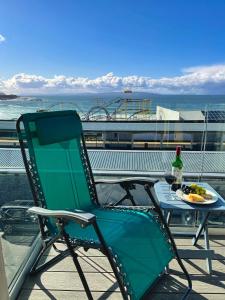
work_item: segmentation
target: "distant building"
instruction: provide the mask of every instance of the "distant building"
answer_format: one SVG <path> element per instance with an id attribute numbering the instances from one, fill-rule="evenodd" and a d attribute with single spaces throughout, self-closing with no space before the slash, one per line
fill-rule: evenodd
<path id="1" fill-rule="evenodd" d="M 199 111 L 192 111 L 194 110 L 188 111 L 186 110 L 182 111 L 178 110 L 180 111 L 173 110 L 159 106 L 157 106 L 156 111 L 156 120 L 173 121 L 183 120 L 194 121 L 203 121 L 205 120 L 205 116 L 202 111 L 198 110 Z"/>

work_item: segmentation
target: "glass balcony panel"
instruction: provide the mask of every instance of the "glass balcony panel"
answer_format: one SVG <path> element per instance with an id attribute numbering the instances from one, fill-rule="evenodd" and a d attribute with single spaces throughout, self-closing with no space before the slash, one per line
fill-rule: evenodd
<path id="1" fill-rule="evenodd" d="M 26 174 L 6 174 L 0 172 L 0 233 L 3 251 L 3 255 L 8 285 L 10 287 L 15 278 L 21 270 L 21 266 L 25 263 L 30 253 L 31 247 L 39 231 L 39 229 L 36 216 L 28 213 L 27 209 L 33 205 L 32 197 L 28 183 Z"/>

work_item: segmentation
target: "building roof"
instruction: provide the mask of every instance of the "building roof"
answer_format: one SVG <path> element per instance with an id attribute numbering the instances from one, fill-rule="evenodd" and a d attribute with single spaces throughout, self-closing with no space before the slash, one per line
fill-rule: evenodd
<path id="1" fill-rule="evenodd" d="M 204 116 L 206 116 L 208 121 L 210 122 L 214 121 L 215 122 L 225 122 L 225 111 L 203 111 L 202 114 L 203 112 Z"/>
<path id="2" fill-rule="evenodd" d="M 205 120 L 205 116 L 203 115 L 202 111 L 198 110 L 199 111 L 179 111 L 180 115 L 180 119 L 183 120 L 199 121 L 203 121 Z"/>
<path id="3" fill-rule="evenodd" d="M 95 174 L 100 174 L 133 175 L 141 174 L 146 175 L 162 174 L 171 167 L 171 162 L 174 158 L 174 151 L 147 151 L 121 150 L 123 151 L 115 150 L 88 150 L 88 152 L 92 168 Z M 216 152 L 206 151 L 204 157 L 201 151 L 182 151 L 182 157 L 184 164 L 184 172 L 188 174 L 197 174 L 201 173 L 202 166 L 202 162 L 204 162 L 203 173 L 212 176 L 216 175 L 225 177 L 225 152 Z M 20 149 L 0 148 L 0 171 L 3 170 L 5 171 L 10 170 L 24 171 L 24 167 L 21 154 Z"/>

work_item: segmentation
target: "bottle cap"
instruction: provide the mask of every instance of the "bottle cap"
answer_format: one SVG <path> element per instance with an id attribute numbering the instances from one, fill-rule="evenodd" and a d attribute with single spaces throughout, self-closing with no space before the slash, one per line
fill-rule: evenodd
<path id="1" fill-rule="evenodd" d="M 176 146 L 176 155 L 179 156 L 181 152 L 181 146 Z"/>

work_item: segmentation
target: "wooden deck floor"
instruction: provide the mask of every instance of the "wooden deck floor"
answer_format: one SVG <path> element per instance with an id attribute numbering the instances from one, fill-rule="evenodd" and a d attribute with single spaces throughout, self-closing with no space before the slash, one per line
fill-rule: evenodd
<path id="1" fill-rule="evenodd" d="M 71 258 L 69 256 L 43 273 L 33 276 L 29 276 L 24 284 L 19 296 L 17 300 L 32 300 L 57 299 L 63 300 L 78 299 L 80 300 L 87 299 L 81 283 L 75 270 Z M 209 299 L 212 300 L 225 300 L 225 236 L 215 236 L 210 238 L 210 246 L 215 252 L 213 259 L 213 273 L 210 275 L 207 274 L 205 260 L 193 259 L 186 259 L 184 262 L 193 281 L 193 290 L 190 299 L 197 300 Z M 122 299 L 116 282 L 111 269 L 105 257 L 100 252 L 93 250 L 86 252 L 79 250 L 81 256 L 80 261 L 93 294 L 94 299 L 109 299 L 113 300 Z M 181 299 L 181 295 L 186 286 L 186 282 L 182 273 L 175 259 L 170 265 L 170 275 L 165 275 L 154 290 L 149 299 L 159 300 L 172 300 Z M 190 238 L 182 239 L 179 238 L 175 240 L 178 248 L 193 249 Z M 51 249 L 46 260 L 57 254 Z M 203 241 L 199 241 L 200 246 Z"/>

